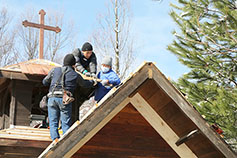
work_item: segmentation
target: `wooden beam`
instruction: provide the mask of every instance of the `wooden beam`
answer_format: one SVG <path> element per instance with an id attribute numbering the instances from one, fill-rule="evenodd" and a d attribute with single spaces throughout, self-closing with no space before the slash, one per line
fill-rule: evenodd
<path id="1" fill-rule="evenodd" d="M 9 89 L 11 88 L 9 85 L 8 88 L 4 91 L 6 92 L 0 92 L 5 94 L 0 95 L 3 97 L 0 99 L 0 108 L 2 115 L 0 117 L 0 129 L 5 129 L 3 128 L 9 127 L 9 124 L 6 123 L 8 122 L 7 119 L 9 119 L 6 113 L 5 112 L 6 110 L 5 109 L 10 106 L 8 104 L 7 106 L 8 100 L 7 101 L 8 97 L 9 96 L 10 96 L 9 92 L 10 94 Z"/>
<path id="2" fill-rule="evenodd" d="M 0 78 L 0 85 L 1 85 L 8 79 L 5 78 Z"/>
<path id="3" fill-rule="evenodd" d="M 192 105 L 188 103 L 188 102 L 184 97 L 169 81 L 155 66 L 151 69 L 153 69 L 153 78 L 163 91 L 173 100 L 184 114 L 191 120 L 195 123 L 195 124 L 200 130 L 213 144 L 219 151 L 225 155 L 225 157 L 232 158 L 236 158 L 236 154 L 232 150 L 221 138 L 221 137 L 208 126 L 207 123 L 198 112 L 194 109 Z"/>
<path id="4" fill-rule="evenodd" d="M 27 140 L 17 139 L 13 139 L 1 138 L 0 141 L 0 146 L 5 146 L 20 147 L 27 147 L 42 148 L 44 149 L 52 142 L 50 141 L 33 140 Z"/>
<path id="5" fill-rule="evenodd" d="M 11 97 L 10 109 L 9 116 L 9 120 L 10 126 L 13 125 L 15 125 L 15 113 L 16 105 L 17 103 L 15 94 L 16 92 L 16 82 L 14 79 L 11 83 L 12 90 Z"/>
<path id="6" fill-rule="evenodd" d="M 6 90 L 9 85 L 10 81 L 9 79 L 4 78 L 5 80 L 6 81 L 1 84 L 0 85 L 0 93 L 5 90 Z"/>
<path id="7" fill-rule="evenodd" d="M 175 143 L 179 138 L 176 134 L 166 123 L 152 108 L 142 97 L 138 92 L 137 94 L 132 97 L 131 100 L 132 105 L 138 110 L 141 114 L 151 125 L 161 136 L 180 157 L 196 158 L 197 156 L 189 149 L 187 145 L 183 144 L 179 146 L 178 147 Z"/>
<path id="8" fill-rule="evenodd" d="M 62 30 L 57 26 L 58 27 L 47 26 L 49 25 L 40 24 L 29 22 L 26 20 L 25 19 L 22 23 L 26 28 L 28 26 L 37 28 L 41 29 L 41 28 L 46 30 L 55 31 L 57 33 L 58 33 Z"/>
<path id="9" fill-rule="evenodd" d="M 28 75 L 21 72 L 8 71 L 4 70 L 0 70 L 0 78 L 7 78 L 12 79 L 25 80 L 29 80 L 37 82 L 42 82 L 42 79 L 46 76 L 40 75 Z"/>
<path id="10" fill-rule="evenodd" d="M 20 147 L 8 146 L 0 146 L 0 157 L 9 158 L 31 158 L 36 157 L 41 153 L 43 149 L 42 148 L 26 147 L 18 146 Z"/>

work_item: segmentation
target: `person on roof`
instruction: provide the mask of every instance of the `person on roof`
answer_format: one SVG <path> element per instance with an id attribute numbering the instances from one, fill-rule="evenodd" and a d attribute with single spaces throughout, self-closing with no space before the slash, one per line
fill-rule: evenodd
<path id="1" fill-rule="evenodd" d="M 64 90 L 66 90 L 73 94 L 74 91 L 77 85 L 90 88 L 90 87 L 95 86 L 97 82 L 92 80 L 84 80 L 79 74 L 75 72 L 74 67 L 76 60 L 73 54 L 68 54 L 64 57 L 63 66 L 61 67 L 57 67 L 52 69 L 48 74 L 42 81 L 45 86 L 50 86 L 48 95 L 48 116 L 49 120 L 50 132 L 51 139 L 55 142 L 57 142 L 60 136 L 58 132 L 59 122 L 59 118 L 61 121 L 63 133 L 64 134 L 70 128 L 71 124 L 72 107 L 72 103 L 67 104 L 63 104 L 63 94 Z M 66 73 L 63 76 L 62 73 Z M 64 78 L 63 80 L 61 79 Z"/>
<path id="2" fill-rule="evenodd" d="M 73 54 L 76 59 L 76 67 L 77 71 L 78 71 L 87 76 L 95 77 L 96 76 L 97 68 L 97 59 L 95 53 L 93 51 L 93 47 L 89 42 L 85 42 L 82 47 L 81 50 L 78 48 L 75 50 L 74 50 L 72 54 Z"/>
<path id="3" fill-rule="evenodd" d="M 95 90 L 95 96 L 94 98 L 96 102 L 99 102 L 112 88 L 113 87 L 119 85 L 121 82 L 119 77 L 112 69 L 112 58 L 107 56 L 103 58 L 101 65 L 101 70 L 96 77 L 102 80 L 101 82 L 97 84 L 97 88 Z"/>

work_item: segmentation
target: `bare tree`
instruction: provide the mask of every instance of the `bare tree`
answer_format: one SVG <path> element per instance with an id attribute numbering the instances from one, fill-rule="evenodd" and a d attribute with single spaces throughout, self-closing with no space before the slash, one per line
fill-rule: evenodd
<path id="1" fill-rule="evenodd" d="M 57 34 L 57 33 L 51 31 L 47 31 L 46 33 L 45 44 L 46 45 L 45 50 L 45 57 L 50 60 L 53 61 L 58 61 L 64 57 L 61 56 L 65 54 L 66 52 L 58 54 L 58 52 L 67 46 L 67 53 L 68 52 L 70 52 L 70 48 L 69 47 L 73 47 L 72 43 L 73 43 L 75 37 L 74 24 L 68 20 L 66 22 L 64 19 L 64 14 L 60 12 L 49 12 L 48 16 L 47 17 L 47 24 L 50 25 L 59 26 L 62 30 L 61 32 Z M 71 48 L 72 51 L 73 48 Z"/>
<path id="2" fill-rule="evenodd" d="M 31 27 L 25 27 L 22 25 L 22 21 L 25 20 L 27 20 L 31 22 L 37 21 L 38 23 L 38 14 L 34 14 L 38 12 L 31 8 L 31 9 L 28 8 L 20 17 L 18 24 L 18 29 L 17 33 L 19 42 L 19 46 L 17 50 L 19 53 L 20 55 L 21 53 L 22 60 L 28 60 L 33 59 L 38 57 L 39 52 L 38 48 L 39 42 L 39 30 Z"/>
<path id="3" fill-rule="evenodd" d="M 130 11 L 129 2 L 128 0 L 111 0 L 109 5 L 107 7 L 107 13 L 103 14 L 98 17 L 98 22 L 100 26 L 92 35 L 92 41 L 96 49 L 96 53 L 99 60 L 101 59 L 100 56 L 102 57 L 106 55 L 112 56 L 115 61 L 114 69 L 119 76 L 123 79 L 128 72 L 132 65 L 134 61 L 134 38 L 130 30 L 131 15 Z"/>
<path id="4" fill-rule="evenodd" d="M 15 34 L 13 33 L 9 27 L 11 21 L 11 17 L 7 11 L 6 8 L 1 8 L 0 13 L 0 67 L 2 67 L 6 65 L 14 63 L 16 61 L 16 57 L 14 54 L 14 44 Z"/>

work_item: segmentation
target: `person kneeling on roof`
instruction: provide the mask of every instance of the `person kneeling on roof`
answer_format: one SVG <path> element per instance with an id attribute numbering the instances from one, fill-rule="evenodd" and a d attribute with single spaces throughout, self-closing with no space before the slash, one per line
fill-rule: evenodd
<path id="1" fill-rule="evenodd" d="M 75 64 L 75 58 L 73 54 L 69 54 L 64 57 L 63 66 L 61 67 L 57 67 L 52 69 L 48 74 L 42 81 L 45 86 L 49 86 L 50 85 L 48 96 L 48 116 L 49 120 L 50 132 L 51 139 L 55 142 L 57 142 L 60 136 L 58 132 L 59 120 L 60 118 L 62 126 L 63 134 L 70 128 L 71 124 L 72 107 L 72 103 L 66 104 L 63 103 L 63 96 L 64 90 L 68 91 L 71 93 L 73 93 L 75 89 L 78 84 L 81 86 L 91 88 L 89 87 L 95 86 L 97 82 L 93 80 L 89 81 L 90 80 L 85 80 L 76 72 L 75 71 L 73 67 Z"/>
<path id="2" fill-rule="evenodd" d="M 99 102 L 112 88 L 113 87 L 120 84 L 120 79 L 116 73 L 112 70 L 112 58 L 110 57 L 104 57 L 101 64 L 101 70 L 96 77 L 102 80 L 101 82 L 97 84 L 97 87 L 95 91 L 95 98 L 94 98 L 96 102 Z"/>
<path id="3" fill-rule="evenodd" d="M 87 76 L 94 77 L 96 76 L 97 68 L 97 59 L 95 53 L 93 51 L 93 47 L 89 42 L 85 42 L 82 47 L 81 50 L 78 48 L 75 50 L 74 50 L 72 54 L 73 54 L 76 60 L 76 64 L 75 66 L 77 71 L 78 71 L 83 74 Z"/>

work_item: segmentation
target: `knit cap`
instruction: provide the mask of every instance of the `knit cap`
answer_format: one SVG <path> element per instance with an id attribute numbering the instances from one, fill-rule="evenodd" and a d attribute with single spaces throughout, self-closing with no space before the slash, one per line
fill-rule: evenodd
<path id="1" fill-rule="evenodd" d="M 88 42 L 84 43 L 81 50 L 84 51 L 93 51 L 93 49 L 92 45 Z"/>
<path id="2" fill-rule="evenodd" d="M 71 66 L 75 65 L 76 61 L 74 55 L 72 54 L 67 54 L 64 58 L 63 65 L 66 66 Z"/>
<path id="3" fill-rule="evenodd" d="M 103 64 L 108 65 L 112 67 L 112 58 L 108 56 L 104 57 L 101 64 Z"/>

